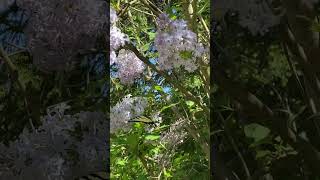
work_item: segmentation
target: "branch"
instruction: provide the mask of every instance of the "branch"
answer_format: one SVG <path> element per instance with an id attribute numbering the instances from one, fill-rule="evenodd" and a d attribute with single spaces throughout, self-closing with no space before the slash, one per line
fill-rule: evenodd
<path id="1" fill-rule="evenodd" d="M 195 26 L 196 21 L 197 17 L 196 13 L 197 9 L 196 10 L 197 6 L 197 0 L 184 0 L 182 6 L 183 4 L 184 11 L 183 11 L 185 16 L 187 20 L 189 29 L 190 29 L 194 32 L 196 33 L 197 31 L 195 30 L 197 30 Z"/>
<path id="2" fill-rule="evenodd" d="M 315 114 L 320 111 L 320 99 L 318 96 L 320 93 L 320 81 L 318 73 L 320 65 L 319 60 L 319 32 L 313 32 L 311 27 L 316 16 L 315 7 L 307 5 L 305 1 L 299 0 L 284 0 L 283 5 L 286 10 L 286 15 L 287 19 L 283 26 L 284 32 L 284 40 L 288 46 L 292 54 L 296 56 L 296 59 L 301 67 L 306 78 L 306 87 L 307 91 L 306 92 L 309 97 L 309 101 L 308 103 L 311 108 L 312 112 Z"/>
<path id="3" fill-rule="evenodd" d="M 138 154 L 138 157 L 146 171 L 149 176 L 149 177 L 153 177 L 153 173 L 152 172 L 148 167 L 147 162 L 144 157 L 144 156 L 140 154 L 139 156 Z"/>
<path id="4" fill-rule="evenodd" d="M 201 15 L 200 17 L 201 23 L 202 23 L 205 29 L 208 36 L 210 36 L 210 31 L 205 21 Z"/>
<path id="5" fill-rule="evenodd" d="M 10 58 L 9 58 L 7 54 L 4 50 L 2 46 L 0 46 L 0 57 L 3 57 L 0 59 L 3 59 L 5 63 L 6 63 L 8 67 L 12 78 L 15 78 L 13 79 L 18 81 L 17 82 L 22 92 L 25 93 L 26 89 L 25 85 L 19 78 L 18 72 L 15 66 L 12 62 Z"/>
<path id="6" fill-rule="evenodd" d="M 232 146 L 239 158 L 242 164 L 244 170 L 247 177 L 247 180 L 251 180 L 252 179 L 251 174 L 248 167 L 246 162 L 236 143 L 235 142 L 231 132 L 230 131 L 229 127 L 226 127 L 225 125 L 225 133 L 230 142 Z M 218 115 L 222 122 L 222 123 L 226 124 L 226 121 L 228 121 L 229 117 L 233 116 L 232 115 L 232 114 L 225 120 L 221 114 L 222 113 L 218 112 Z"/>
<path id="7" fill-rule="evenodd" d="M 204 140 L 203 141 L 203 137 L 200 136 L 199 130 L 194 124 L 192 121 L 190 121 L 189 117 L 183 117 L 178 111 L 176 107 L 173 107 L 172 109 L 175 115 L 180 119 L 186 120 L 187 122 L 185 128 L 188 132 L 193 138 L 197 143 L 199 143 L 202 150 L 205 154 L 206 155 L 206 159 L 209 160 L 210 156 L 210 148 L 208 143 Z"/>
<path id="8" fill-rule="evenodd" d="M 9 69 L 10 74 L 13 79 L 13 80 L 17 81 L 18 85 L 19 86 L 23 96 L 25 105 L 26 106 L 26 110 L 29 117 L 29 121 L 30 125 L 34 132 L 36 132 L 34 125 L 31 118 L 30 119 L 31 114 L 28 107 L 29 106 L 28 103 L 26 95 L 26 87 L 24 83 L 23 83 L 19 77 L 19 75 L 18 71 L 16 67 L 12 62 L 10 58 L 9 58 L 7 54 L 4 50 L 2 46 L 0 44 L 0 58 L 3 59 Z"/>
<path id="9" fill-rule="evenodd" d="M 153 70 L 159 74 L 163 77 L 175 88 L 176 88 L 186 96 L 186 98 L 197 103 L 208 115 L 209 113 L 209 112 L 208 108 L 203 105 L 201 99 L 193 95 L 190 91 L 186 90 L 183 86 L 181 86 L 179 82 L 176 81 L 170 76 L 164 72 L 162 71 L 148 60 L 148 59 L 139 52 L 136 47 L 131 44 L 126 44 L 123 48 L 131 51 L 134 52 L 137 57 Z"/>
<path id="10" fill-rule="evenodd" d="M 162 12 L 158 7 L 151 2 L 147 0 L 140 0 L 143 4 L 147 6 L 156 16 L 159 16 Z"/>

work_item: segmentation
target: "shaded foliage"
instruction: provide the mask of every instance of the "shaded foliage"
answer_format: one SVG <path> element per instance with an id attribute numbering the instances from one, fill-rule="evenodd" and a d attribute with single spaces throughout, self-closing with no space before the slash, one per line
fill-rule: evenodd
<path id="1" fill-rule="evenodd" d="M 212 68 L 213 83 L 217 86 L 217 90 L 213 92 L 213 110 L 212 118 L 217 120 L 212 124 L 211 131 L 225 130 L 213 135 L 211 143 L 216 146 L 217 156 L 221 155 L 221 161 L 215 161 L 215 166 L 220 167 L 213 173 L 218 179 L 224 177 L 244 179 L 315 179 L 319 178 L 319 157 L 318 104 L 318 98 L 319 92 L 316 83 L 318 75 L 316 62 L 319 56 L 318 32 L 312 31 L 312 24 L 318 23 L 318 4 L 314 1 L 268 1 L 241 3 L 234 1 L 228 1 L 229 5 L 224 1 L 217 0 L 213 4 L 215 27 L 215 38 L 214 47 L 216 51 Z M 306 17 L 300 19 L 300 15 Z"/>
<path id="2" fill-rule="evenodd" d="M 0 175 L 1 179 L 19 179 L 23 178 L 32 179 L 74 179 L 101 171 L 105 179 L 107 175 L 107 165 L 109 161 L 108 148 L 109 140 L 108 105 L 109 101 L 107 67 L 106 58 L 104 52 L 100 50 L 84 49 L 77 53 L 76 64 L 71 68 L 52 69 L 48 73 L 34 63 L 34 51 L 30 51 L 28 44 L 30 39 L 29 35 L 25 30 L 35 19 L 28 11 L 28 6 L 19 7 L 13 4 L 0 14 L 1 41 L 0 68 L 0 120 L 1 128 L 0 132 L 1 150 Z M 55 62 L 50 61 L 45 67 L 54 68 Z M 71 42 L 62 47 L 66 50 L 71 50 L 70 43 L 76 43 Z M 105 18 L 108 12 L 106 8 L 104 12 L 96 13 L 106 13 L 100 17 Z M 101 35 L 104 44 L 107 44 L 105 35 Z M 97 35 L 102 31 L 97 31 L 93 38 L 96 42 Z M 61 27 L 53 27 L 56 23 L 50 27 L 61 31 Z M 65 20 L 64 17 L 58 17 L 61 21 Z M 27 5 L 36 8 L 33 3 Z M 46 45 L 39 43 L 38 47 Z M 52 51 L 57 46 L 52 46 Z M 61 36 L 67 35 L 61 32 Z M 99 48 L 99 41 L 97 46 L 90 44 Z M 33 27 L 36 31 L 40 30 Z"/>

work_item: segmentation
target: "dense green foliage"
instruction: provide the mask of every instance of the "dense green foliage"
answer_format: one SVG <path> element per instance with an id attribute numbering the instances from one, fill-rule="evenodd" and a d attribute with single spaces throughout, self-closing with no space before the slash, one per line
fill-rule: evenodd
<path id="1" fill-rule="evenodd" d="M 132 127 L 128 130 L 124 131 L 121 130 L 111 136 L 111 178 L 118 179 L 209 179 L 209 148 L 208 144 L 209 140 L 209 124 L 208 104 L 209 100 L 208 93 L 209 83 L 204 74 L 208 77 L 209 65 L 202 65 L 200 70 L 190 73 L 180 69 L 174 69 L 172 73 L 165 71 L 160 71 L 150 64 L 147 68 L 142 77 L 136 80 L 134 85 L 126 86 L 122 85 L 116 77 L 111 76 L 112 81 L 111 92 L 111 108 L 126 95 L 130 94 L 134 97 L 147 97 L 149 105 L 145 110 L 144 116 L 156 122 L 156 124 L 151 124 L 140 122 L 129 122 Z M 189 20 L 189 28 L 193 29 L 197 34 L 201 42 L 208 46 L 209 40 L 209 33 L 206 28 L 209 26 L 209 1 L 197 1 L 197 4 L 188 4 L 188 1 L 155 1 L 152 3 L 148 1 L 135 1 L 127 3 L 124 1 L 120 0 L 118 1 L 112 1 L 112 7 L 116 10 L 119 17 L 119 21 L 117 25 L 124 33 L 128 35 L 138 51 L 141 55 L 156 62 L 159 55 L 157 51 L 154 51 L 154 40 L 157 32 L 156 19 L 161 12 L 168 14 L 171 19 L 180 19 Z M 190 14 L 188 14 L 188 6 L 194 9 L 195 14 L 190 20 Z M 154 113 L 159 113 L 162 120 L 152 118 Z"/>

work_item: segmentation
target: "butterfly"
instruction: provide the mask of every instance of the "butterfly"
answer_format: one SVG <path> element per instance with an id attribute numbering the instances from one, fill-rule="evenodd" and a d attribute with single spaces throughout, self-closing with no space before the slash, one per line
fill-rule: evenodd
<path id="1" fill-rule="evenodd" d="M 139 116 L 134 118 L 133 118 L 128 121 L 129 122 L 141 122 L 147 124 L 154 124 L 156 123 L 149 118 L 144 116 Z"/>

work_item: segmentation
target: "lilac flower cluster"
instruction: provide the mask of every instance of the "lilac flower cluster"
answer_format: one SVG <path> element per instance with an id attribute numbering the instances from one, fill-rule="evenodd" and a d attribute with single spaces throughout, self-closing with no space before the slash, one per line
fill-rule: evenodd
<path id="1" fill-rule="evenodd" d="M 115 10 L 111 8 L 110 9 L 110 64 L 116 63 L 117 62 L 116 55 L 115 51 L 120 47 L 124 45 L 125 43 L 129 41 L 129 39 L 127 35 L 121 32 L 121 31 L 116 25 L 117 20 L 118 22 L 118 18 Z"/>
<path id="2" fill-rule="evenodd" d="M 159 61 L 158 61 L 160 69 L 165 70 L 182 67 L 189 72 L 195 71 L 198 67 L 197 63 L 197 59 L 203 56 L 206 52 L 206 50 L 202 44 L 197 41 L 197 35 L 193 32 L 188 29 L 186 21 L 182 20 L 171 20 L 167 14 L 161 14 L 157 20 L 158 32 L 157 30 L 155 41 L 155 45 L 159 53 Z"/>
<path id="3" fill-rule="evenodd" d="M 163 134 L 165 135 L 161 137 L 161 142 L 171 148 L 175 146 L 175 147 L 184 142 L 185 137 L 186 139 L 187 133 L 185 129 L 186 123 L 187 123 L 186 120 L 183 119 L 179 119 L 179 120 L 172 124 L 167 132 L 167 133 Z"/>
<path id="4" fill-rule="evenodd" d="M 139 77 L 141 73 L 143 73 L 145 66 L 143 62 L 132 52 L 128 50 L 121 49 L 119 52 L 118 57 L 116 54 L 116 50 L 120 48 L 121 46 L 125 45 L 125 43 L 129 41 L 129 39 L 127 35 L 121 32 L 121 31 L 117 26 L 116 28 L 116 23 L 118 19 L 115 11 L 111 7 L 110 12 L 111 27 L 110 32 L 110 64 L 117 64 L 118 66 L 118 76 L 122 84 L 124 84 L 128 85 L 133 84 L 135 79 Z"/>
<path id="5" fill-rule="evenodd" d="M 132 52 L 128 50 L 122 49 L 119 52 L 117 59 L 118 65 L 118 75 L 122 84 L 133 84 L 134 80 L 140 76 L 143 72 L 145 68 L 145 66 L 143 62 Z"/>
<path id="6" fill-rule="evenodd" d="M 8 179 L 12 180 L 25 179 L 53 179 L 58 180 L 71 179 L 75 179 L 82 176 L 86 176 L 91 173 L 105 170 L 108 155 L 107 146 L 108 136 L 107 129 L 109 125 L 102 112 L 83 112 L 73 115 L 66 115 L 60 112 L 55 112 L 55 115 L 48 115 L 42 118 L 44 124 L 35 132 L 29 132 L 26 128 L 17 140 L 11 143 L 9 148 L 0 143 L 0 173 L 1 179 Z M 81 142 L 74 137 L 68 132 L 74 131 L 79 123 L 83 131 Z M 76 160 L 70 157 L 71 152 L 78 157 Z"/>
<path id="7" fill-rule="evenodd" d="M 99 0 L 17 0 L 17 5 L 26 10 L 30 17 L 28 25 L 25 32 L 29 40 L 29 47 L 33 56 L 34 64 L 38 66 L 41 70 L 48 71 L 64 70 L 67 64 L 77 60 L 76 56 L 80 50 L 86 50 L 94 47 L 98 36 L 103 33 L 107 23 L 107 12 L 108 10 L 106 2 Z"/>
<path id="8" fill-rule="evenodd" d="M 148 104 L 147 99 L 142 97 L 134 97 L 130 94 L 124 97 L 121 102 L 118 102 L 115 106 L 111 108 L 110 119 L 110 133 L 114 133 L 118 131 L 120 129 L 124 130 L 128 130 L 130 127 L 128 123 L 129 120 L 138 116 L 142 115 L 144 111 Z"/>
<path id="9" fill-rule="evenodd" d="M 174 123 L 170 125 L 170 127 L 164 134 L 161 138 L 160 140 L 161 144 L 164 144 L 166 148 L 166 151 L 163 153 L 158 154 L 155 158 L 155 159 L 157 162 L 165 167 L 169 167 L 171 164 L 171 160 L 172 158 L 175 154 L 176 149 L 182 144 L 187 137 L 188 134 L 185 129 L 187 123 L 186 120 L 182 119 L 179 119 Z"/>

